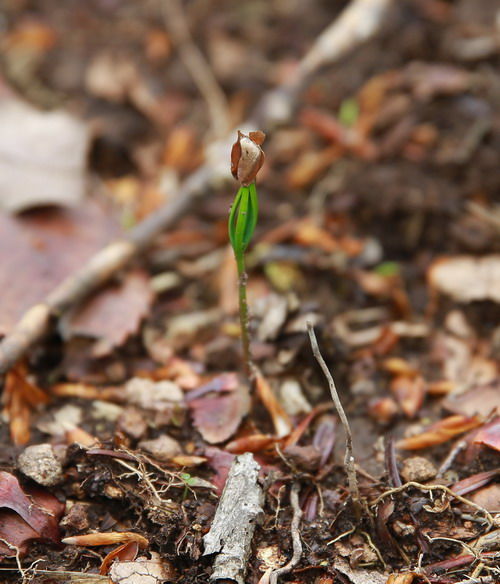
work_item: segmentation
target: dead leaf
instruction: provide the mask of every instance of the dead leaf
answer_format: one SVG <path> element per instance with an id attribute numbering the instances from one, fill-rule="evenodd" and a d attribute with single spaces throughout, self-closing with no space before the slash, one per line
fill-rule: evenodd
<path id="1" fill-rule="evenodd" d="M 500 483 L 494 483 L 477 491 L 468 497 L 469 499 L 478 505 L 492 513 L 496 513 L 500 512 Z"/>
<path id="2" fill-rule="evenodd" d="M 338 571 L 349 579 L 354 584 L 386 584 L 388 575 L 377 571 L 355 568 L 351 568 L 347 561 L 339 557 L 337 557 L 334 562 L 334 569 Z"/>
<path id="3" fill-rule="evenodd" d="M 193 423 L 202 436 L 204 440 L 210 444 L 215 444 L 223 442 L 228 439 L 235 433 L 241 422 L 244 416 L 248 413 L 250 405 L 250 399 L 247 386 L 239 384 L 237 388 L 225 395 L 210 395 L 195 399 L 190 400 L 188 403 L 193 419 Z"/>
<path id="4" fill-rule="evenodd" d="M 175 571 L 172 565 L 168 562 L 155 556 L 153 559 L 139 558 L 135 561 L 122 561 L 113 563 L 109 571 L 109 575 L 110 579 L 113 584 L 159 584 L 176 579 Z"/>
<path id="5" fill-rule="evenodd" d="M 477 427 L 482 423 L 481 419 L 477 417 L 469 417 L 458 415 L 454 415 L 441 420 L 430 426 L 423 432 L 415 436 L 399 440 L 396 446 L 401 449 L 410 450 L 416 450 L 443 443 L 449 440 L 455 436 Z"/>
<path id="6" fill-rule="evenodd" d="M 49 403 L 49 398 L 40 388 L 29 381 L 27 368 L 21 363 L 12 368 L 6 375 L 5 385 L 2 400 L 4 408 L 4 414 L 8 418 L 11 438 L 15 445 L 24 445 L 29 441 L 31 433 L 30 426 L 32 412 L 38 405 Z"/>
<path id="7" fill-rule="evenodd" d="M 500 451 L 500 417 L 497 417 L 491 422 L 482 427 L 474 436 L 473 442 L 477 444 L 483 444 L 493 449 Z"/>
<path id="8" fill-rule="evenodd" d="M 453 413 L 468 416 L 479 415 L 485 418 L 493 413 L 500 414 L 500 380 L 497 380 L 487 385 L 477 386 L 460 395 L 450 395 L 443 403 L 443 407 Z"/>
<path id="9" fill-rule="evenodd" d="M 463 496 L 489 483 L 500 474 L 500 469 L 495 469 L 491 471 L 485 471 L 468 477 L 455 483 L 451 488 L 452 491 L 459 495 Z"/>
<path id="10" fill-rule="evenodd" d="M 269 446 L 276 442 L 276 438 L 272 436 L 261 434 L 252 434 L 254 435 L 245 436 L 232 441 L 226 445 L 225 449 L 233 454 L 242 454 L 246 452 L 258 453 L 265 449 Z"/>
<path id="11" fill-rule="evenodd" d="M 26 553 L 30 540 L 41 540 L 50 541 L 55 543 L 59 542 L 59 531 L 58 522 L 64 510 L 64 504 L 59 502 L 54 496 L 42 489 L 38 488 L 22 489 L 16 477 L 6 472 L 1 471 L 0 476 L 0 556 L 15 556 L 17 550 L 22 554 Z"/>
<path id="12" fill-rule="evenodd" d="M 148 313 L 154 298 L 147 274 L 143 270 L 138 269 L 129 271 L 118 284 L 111 284 L 100 290 L 60 324 L 65 337 L 83 336 L 97 339 L 91 350 L 92 357 L 102 357 L 108 355 L 114 348 L 122 345 L 131 335 L 137 331 L 142 320 Z"/>
<path id="13" fill-rule="evenodd" d="M 123 544 L 108 553 L 103 560 L 99 571 L 101 575 L 107 574 L 112 564 L 115 560 L 124 561 L 132 561 L 136 559 L 139 547 L 138 543 L 134 541 L 130 541 Z"/>
<path id="14" fill-rule="evenodd" d="M 143 536 L 137 533 L 124 531 L 124 532 L 93 533 L 68 537 L 61 540 L 65 545 L 92 546 L 105 546 L 114 544 L 128 542 L 136 542 L 141 549 L 146 549 L 149 545 L 149 541 Z"/>
<path id="15" fill-rule="evenodd" d="M 468 302 L 489 300 L 500 303 L 500 254 L 494 254 L 478 258 L 471 256 L 457 256 L 435 260 L 429 268 L 427 276 L 430 287 L 437 291 L 450 297 L 459 302 Z"/>
<path id="16" fill-rule="evenodd" d="M 121 232 L 118 225 L 109 214 L 99 205 L 89 201 L 84 206 L 73 209 L 46 209 L 34 211 L 19 217 L 11 217 L 0 213 L 0 289 L 2 289 L 2 301 L 0 305 L 0 334 L 7 334 L 27 309 L 41 301 L 61 282 Z"/>
<path id="17" fill-rule="evenodd" d="M 3 97 L 0 101 L 0 125 L 2 129 L 0 136 L 0 208 L 12 212 L 18 212 L 32 207 L 50 205 L 76 205 L 82 201 L 84 194 L 84 176 L 89 138 L 89 132 L 84 124 L 64 111 L 44 112 L 39 111 L 15 97 Z"/>
<path id="18" fill-rule="evenodd" d="M 399 375 L 390 382 L 390 389 L 404 413 L 409 418 L 413 418 L 419 411 L 424 401 L 426 384 L 421 376 L 416 376 L 412 378 L 405 375 Z"/>
<path id="19" fill-rule="evenodd" d="M 272 419 L 276 436 L 279 438 L 289 435 L 292 430 L 292 425 L 288 415 L 276 397 L 267 380 L 259 373 L 257 373 L 255 381 L 257 395 L 264 405 Z"/>

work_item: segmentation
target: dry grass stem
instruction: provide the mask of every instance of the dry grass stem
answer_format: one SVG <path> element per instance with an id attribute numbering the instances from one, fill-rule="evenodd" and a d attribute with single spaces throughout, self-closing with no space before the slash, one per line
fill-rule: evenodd
<path id="1" fill-rule="evenodd" d="M 362 509 L 360 497 L 352 445 L 352 434 L 348 420 L 342 405 L 332 376 L 321 354 L 312 324 L 308 322 L 307 327 L 313 354 L 320 366 L 328 382 L 332 399 L 334 403 L 345 431 L 346 437 L 346 442 L 344 462 L 348 480 L 349 488 L 351 494 L 357 517 L 360 518 Z"/>

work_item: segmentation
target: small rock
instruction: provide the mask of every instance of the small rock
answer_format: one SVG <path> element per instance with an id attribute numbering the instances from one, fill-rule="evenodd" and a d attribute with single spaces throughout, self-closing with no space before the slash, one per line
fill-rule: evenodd
<path id="1" fill-rule="evenodd" d="M 139 442 L 139 447 L 152 455 L 156 459 L 160 461 L 166 461 L 177 455 L 181 454 L 182 450 L 179 444 L 176 440 L 165 434 L 164 434 L 155 439 L 143 441 Z"/>
<path id="2" fill-rule="evenodd" d="M 37 444 L 39 445 L 28 446 L 20 455 L 18 459 L 18 468 L 23 474 L 43 486 L 53 486 L 61 482 L 63 478 L 63 472 L 61 464 L 54 452 L 50 444 Z"/>
<path id="3" fill-rule="evenodd" d="M 436 476 L 437 470 L 433 463 L 422 457 L 416 456 L 405 459 L 401 471 L 401 475 L 407 483 L 411 481 L 418 482 L 422 482 L 433 478 Z"/>
<path id="4" fill-rule="evenodd" d="M 67 512 L 59 524 L 66 530 L 67 534 L 71 534 L 80 532 L 84 532 L 88 530 L 90 526 L 90 522 L 88 514 L 89 508 L 89 504 L 80 502 L 72 502 L 68 500 L 66 504 L 68 510 Z"/>

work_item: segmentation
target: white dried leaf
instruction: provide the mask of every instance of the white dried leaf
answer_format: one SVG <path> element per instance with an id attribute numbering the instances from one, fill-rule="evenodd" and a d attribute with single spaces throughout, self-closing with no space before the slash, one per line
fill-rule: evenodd
<path id="1" fill-rule="evenodd" d="M 15 98 L 8 97 L 0 100 L 0 201 L 0 208 L 12 212 L 18 212 L 29 208 L 51 204 L 60 205 L 76 205 L 84 198 L 84 175 L 89 138 L 89 132 L 84 124 L 64 111 L 42 112 Z"/>
<path id="2" fill-rule="evenodd" d="M 479 258 L 471 256 L 458 256 L 436 260 L 430 267 L 428 273 L 428 279 L 430 286 L 439 292 L 448 296 L 459 302 L 468 302 L 489 300 L 500 303 L 500 254 L 493 254 Z"/>

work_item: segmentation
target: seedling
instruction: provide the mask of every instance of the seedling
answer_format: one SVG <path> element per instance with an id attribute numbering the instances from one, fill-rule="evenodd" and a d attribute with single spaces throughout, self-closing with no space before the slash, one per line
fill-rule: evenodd
<path id="1" fill-rule="evenodd" d="M 231 156 L 231 172 L 241 185 L 237 193 L 230 212 L 228 224 L 229 237 L 235 256 L 238 272 L 239 302 L 239 312 L 244 365 L 246 375 L 251 376 L 253 368 L 248 327 L 247 278 L 245 263 L 245 252 L 253 235 L 256 226 L 258 215 L 258 200 L 255 182 L 256 176 L 264 161 L 264 154 L 261 147 L 266 135 L 261 131 L 251 132 L 247 136 L 238 130 L 238 139 L 232 147 Z"/>

